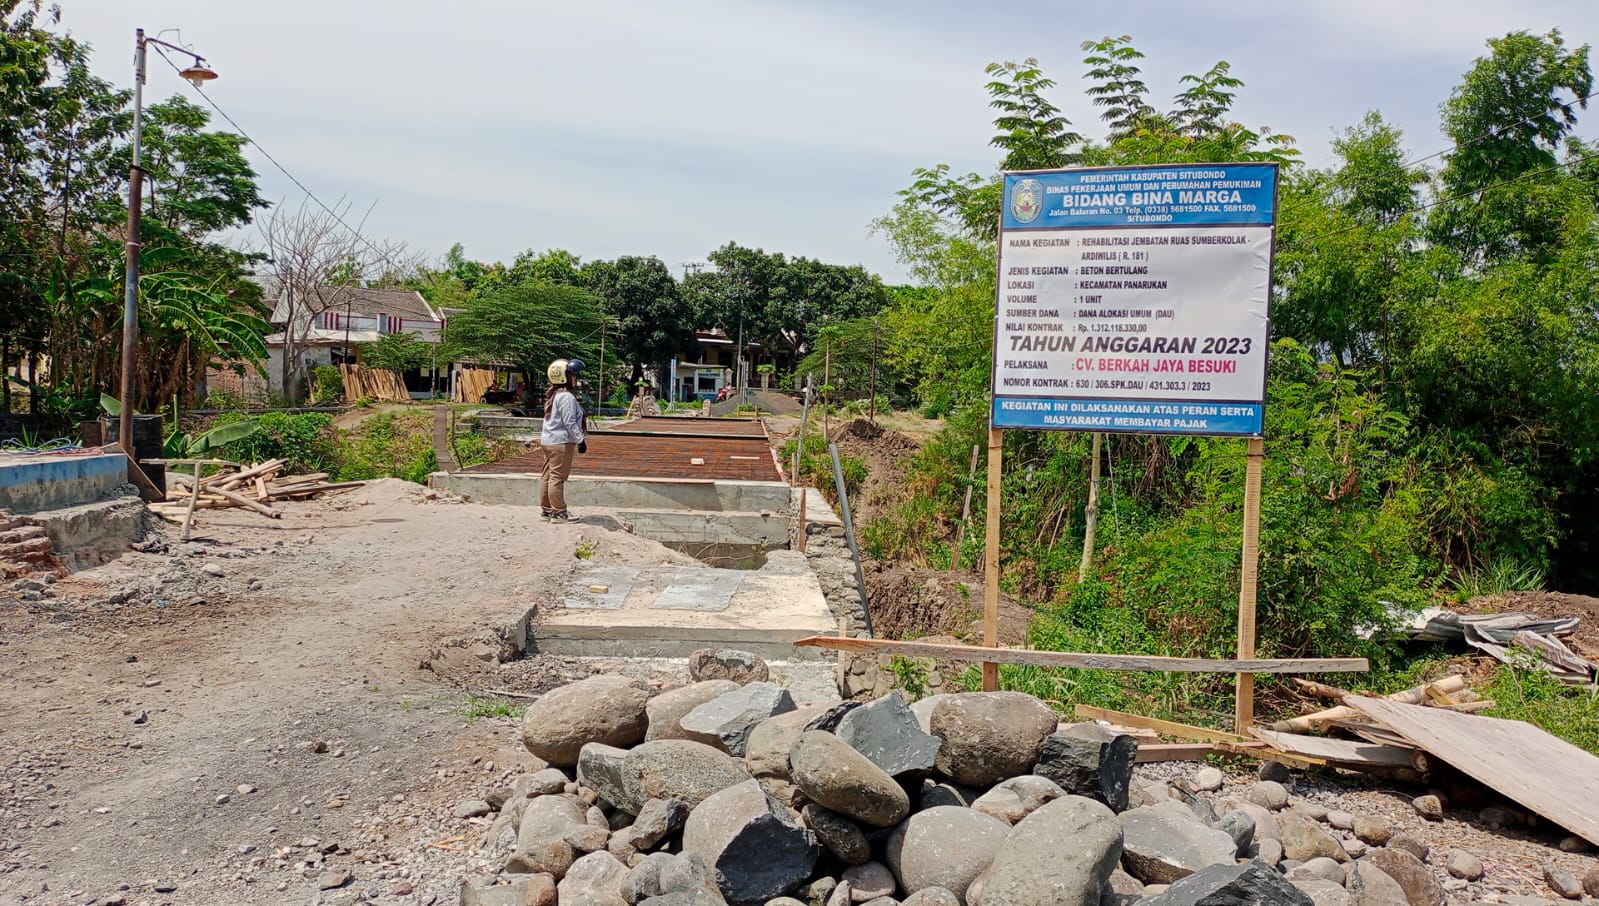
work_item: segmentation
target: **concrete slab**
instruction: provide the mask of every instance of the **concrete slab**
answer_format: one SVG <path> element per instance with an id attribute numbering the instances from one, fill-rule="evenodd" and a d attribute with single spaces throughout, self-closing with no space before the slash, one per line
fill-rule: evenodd
<path id="1" fill-rule="evenodd" d="M 574 609 L 599 610 L 620 610 L 639 579 L 641 570 L 637 567 L 619 566 L 593 566 L 583 573 L 584 582 L 573 586 L 572 592 L 564 600 L 565 606 Z M 596 593 L 593 588 L 606 586 L 608 591 Z"/>
<path id="2" fill-rule="evenodd" d="M 119 454 L 96 454 L 47 455 L 27 454 L 0 454 L 0 507 L 19 514 L 36 512 L 88 503 L 112 494 L 128 481 L 127 459 Z"/>
<path id="3" fill-rule="evenodd" d="M 775 552 L 771 568 L 754 571 L 729 570 L 706 567 L 649 567 L 640 569 L 620 608 L 568 607 L 537 615 L 531 630 L 536 651 L 564 656 L 683 657 L 700 648 L 728 646 L 750 650 L 769 659 L 827 659 L 825 651 L 794 648 L 791 643 L 798 638 L 831 631 L 835 622 L 815 575 L 790 563 L 789 552 Z M 588 584 L 602 584 L 618 576 L 611 566 L 583 566 L 574 575 L 565 598 L 585 598 Z"/>
<path id="4" fill-rule="evenodd" d="M 70 572 L 97 566 L 117 558 L 127 551 L 130 545 L 143 539 L 147 520 L 151 518 L 143 500 L 134 494 L 19 515 L 22 521 L 43 528 L 59 561 Z"/>
<path id="5" fill-rule="evenodd" d="M 566 487 L 566 497 L 569 507 L 602 507 L 607 509 L 688 510 L 711 512 L 779 513 L 788 510 L 791 488 L 781 481 L 758 481 L 580 476 L 569 478 Z M 530 506 L 538 506 L 540 482 L 538 474 L 521 474 L 462 471 L 453 473 L 433 473 L 429 479 L 431 487 L 467 496 L 474 502 Z"/>

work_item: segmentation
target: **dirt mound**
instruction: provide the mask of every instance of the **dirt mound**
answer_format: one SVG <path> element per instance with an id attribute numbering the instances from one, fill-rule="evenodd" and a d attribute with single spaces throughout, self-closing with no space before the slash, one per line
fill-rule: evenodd
<path id="1" fill-rule="evenodd" d="M 902 482 L 910 459 L 920 448 L 920 443 L 909 435 L 874 424 L 868 420 L 857 418 L 836 429 L 834 435 L 841 454 L 856 457 L 864 461 L 867 467 L 867 475 L 864 485 L 856 497 L 850 501 L 855 521 L 861 525 L 890 508 L 904 498 L 905 490 Z"/>
<path id="2" fill-rule="evenodd" d="M 878 637 L 892 639 L 917 639 L 933 636 L 951 636 L 969 644 L 981 644 L 984 594 L 984 585 L 975 575 L 912 567 L 892 567 L 869 570 L 866 576 L 872 611 L 873 627 Z M 1032 612 L 1001 592 L 1000 601 L 1000 641 L 1003 646 L 1025 644 Z"/>
<path id="3" fill-rule="evenodd" d="M 1545 617 L 1580 617 L 1582 622 L 1575 632 L 1563 639 L 1569 647 L 1590 660 L 1599 660 L 1599 598 L 1558 592 L 1532 591 L 1482 596 L 1472 599 L 1458 609 L 1466 613 L 1523 612 Z"/>

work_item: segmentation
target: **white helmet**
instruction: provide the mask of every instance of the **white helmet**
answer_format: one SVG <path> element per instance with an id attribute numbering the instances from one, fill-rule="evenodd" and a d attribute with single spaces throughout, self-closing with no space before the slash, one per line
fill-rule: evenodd
<path id="1" fill-rule="evenodd" d="M 585 369 L 585 364 L 579 359 L 558 359 L 551 363 L 547 370 L 547 378 L 550 385 L 554 386 L 566 384 L 568 379 Z"/>

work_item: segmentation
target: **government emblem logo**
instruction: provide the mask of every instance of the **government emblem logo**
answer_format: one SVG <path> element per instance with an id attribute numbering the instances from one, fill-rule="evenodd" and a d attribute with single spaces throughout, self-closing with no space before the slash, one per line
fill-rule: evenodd
<path id="1" fill-rule="evenodd" d="M 1011 200 L 1011 213 L 1018 222 L 1029 223 L 1035 220 L 1042 211 L 1042 200 L 1043 192 L 1041 184 L 1037 179 L 1022 179 L 1013 186 Z"/>

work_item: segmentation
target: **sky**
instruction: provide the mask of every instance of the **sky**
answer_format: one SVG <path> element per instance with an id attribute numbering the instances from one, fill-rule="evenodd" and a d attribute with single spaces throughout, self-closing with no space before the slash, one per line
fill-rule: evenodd
<path id="1" fill-rule="evenodd" d="M 1594 0 L 1341 0 L 1216 4 L 1153 0 L 1094 3 L 928 0 L 588 0 L 582 3 L 531 0 L 58 0 L 65 30 L 93 45 L 97 74 L 129 86 L 134 28 L 191 46 L 221 75 L 206 91 L 258 145 L 248 151 L 267 197 L 288 206 L 304 203 L 305 195 L 261 154 L 269 154 L 327 204 L 347 203 L 368 235 L 401 242 L 435 260 L 459 241 L 470 259 L 508 261 L 523 249 L 566 248 L 587 259 L 656 254 L 677 272 L 728 241 L 838 263 L 859 263 L 895 282 L 905 275 L 869 222 L 889 210 L 917 167 L 948 163 L 957 173 L 995 171 L 983 67 L 990 62 L 1036 57 L 1059 85 L 1050 95 L 1081 133 L 1103 135 L 1098 116 L 1082 92 L 1082 40 L 1129 33 L 1145 54 L 1144 74 L 1156 106 L 1179 91 L 1178 79 L 1225 59 L 1245 83 L 1234 109 L 1239 122 L 1293 135 L 1312 166 L 1329 162 L 1331 138 L 1375 108 L 1403 129 L 1416 158 L 1444 149 L 1437 109 L 1492 35 L 1559 28 L 1570 44 L 1599 43 L 1599 3 Z M 146 103 L 191 89 L 152 55 Z M 1577 132 L 1599 137 L 1599 108 Z"/>

